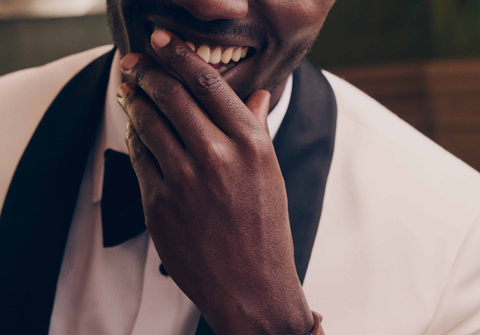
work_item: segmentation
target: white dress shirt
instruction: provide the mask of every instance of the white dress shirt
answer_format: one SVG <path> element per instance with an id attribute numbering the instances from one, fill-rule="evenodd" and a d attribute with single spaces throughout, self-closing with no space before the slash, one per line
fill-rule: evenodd
<path id="1" fill-rule="evenodd" d="M 124 138 L 126 125 L 128 118 L 118 103 L 116 97 L 116 91 L 122 80 L 119 64 L 120 57 L 117 51 L 113 61 L 107 93 L 104 116 L 96 142 L 91 152 L 82 183 L 68 239 L 58 283 L 49 335 L 84 335 L 88 334 L 103 335 L 159 335 L 194 334 L 201 313 L 176 285 L 170 277 L 162 275 L 159 270 L 161 262 L 150 237 L 146 232 L 116 247 L 104 248 L 103 243 L 100 202 L 102 194 L 104 163 L 104 151 L 109 148 L 119 152 L 128 153 Z M 270 136 L 274 138 L 287 111 L 292 91 L 292 76 L 290 75 L 283 93 L 278 103 L 268 117 Z"/>

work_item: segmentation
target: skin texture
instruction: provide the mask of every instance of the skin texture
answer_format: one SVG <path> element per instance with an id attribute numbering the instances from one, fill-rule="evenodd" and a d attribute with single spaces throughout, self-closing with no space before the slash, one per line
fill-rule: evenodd
<path id="1" fill-rule="evenodd" d="M 313 319 L 295 270 L 292 239 L 290 231 L 285 185 L 266 126 L 268 112 L 281 94 L 286 76 L 295 68 L 317 35 L 331 5 L 330 0 L 273 1 L 217 0 L 177 0 L 173 1 L 127 0 L 122 3 L 112 0 L 108 7 L 117 44 L 124 55 L 121 66 L 126 82 L 119 87 L 118 99 L 130 119 L 125 133 L 132 163 L 139 181 L 147 226 L 163 264 L 175 282 L 197 306 L 217 334 L 304 334 L 312 330 Z M 147 17 L 154 16 L 157 23 L 174 21 L 184 14 L 184 25 L 195 29 L 210 38 L 227 34 L 233 45 L 249 45 L 257 50 L 243 70 L 223 77 L 193 52 L 175 33 L 159 30 L 150 37 Z"/>

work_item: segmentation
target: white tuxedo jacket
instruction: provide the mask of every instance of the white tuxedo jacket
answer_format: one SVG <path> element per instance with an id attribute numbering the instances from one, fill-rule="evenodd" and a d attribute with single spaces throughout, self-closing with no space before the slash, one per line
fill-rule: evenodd
<path id="1" fill-rule="evenodd" d="M 320 224 L 304 284 L 304 289 L 311 308 L 324 316 L 323 326 L 327 335 L 467 335 L 480 334 L 480 174 L 426 138 L 375 101 L 333 74 L 324 72 L 335 94 L 338 111 L 334 156 L 327 185 Z M 109 51 L 112 47 L 106 46 L 68 57 L 42 67 L 20 71 L 0 78 L 0 207 L 2 205 L 17 165 L 32 135 L 50 104 L 66 83 L 79 71 L 93 60 Z"/>

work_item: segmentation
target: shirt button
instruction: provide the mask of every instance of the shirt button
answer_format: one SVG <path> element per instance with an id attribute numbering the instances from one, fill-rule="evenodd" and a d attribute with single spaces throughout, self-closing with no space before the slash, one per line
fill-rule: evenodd
<path id="1" fill-rule="evenodd" d="M 163 264 L 160 264 L 159 269 L 160 273 L 163 275 L 168 277 L 169 275 L 165 268 Z"/>

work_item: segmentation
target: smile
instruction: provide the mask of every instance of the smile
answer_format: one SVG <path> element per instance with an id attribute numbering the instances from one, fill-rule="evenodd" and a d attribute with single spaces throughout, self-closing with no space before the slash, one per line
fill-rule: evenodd
<path id="1" fill-rule="evenodd" d="M 238 65 L 255 54 L 255 48 L 243 45 L 235 45 L 234 41 L 223 40 L 218 43 L 213 39 L 209 38 L 202 42 L 203 38 L 199 36 L 192 38 L 190 33 L 183 34 L 175 32 L 177 36 L 183 40 L 194 52 L 207 63 L 211 65 L 215 69 L 222 75 Z M 163 29 L 158 24 L 153 23 L 150 29 L 150 34 L 159 29 Z"/>
<path id="2" fill-rule="evenodd" d="M 238 64 L 239 62 L 247 57 L 249 51 L 249 47 L 243 47 L 239 46 L 235 47 L 229 46 L 220 46 L 201 44 L 203 45 L 196 45 L 192 42 L 186 40 L 186 44 L 195 52 L 206 62 L 210 64 L 221 74 L 225 72 Z"/>

